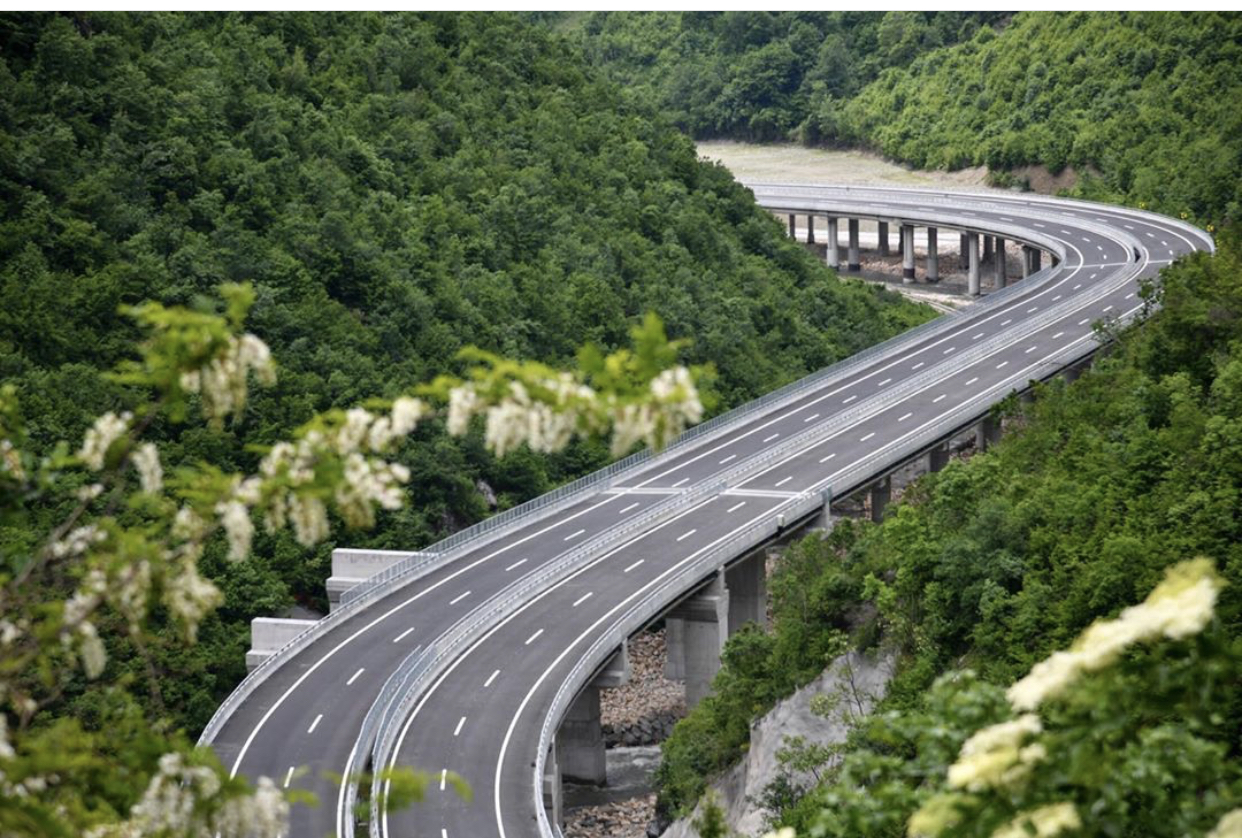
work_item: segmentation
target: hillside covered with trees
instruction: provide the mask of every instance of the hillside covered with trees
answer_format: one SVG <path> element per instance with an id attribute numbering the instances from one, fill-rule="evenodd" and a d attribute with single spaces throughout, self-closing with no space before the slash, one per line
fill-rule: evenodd
<path id="1" fill-rule="evenodd" d="M 236 422 L 182 433 L 159 420 L 148 430 L 170 464 L 209 461 L 227 470 L 253 468 L 259 457 L 249 446 L 269 444 L 320 411 L 392 396 L 458 367 L 457 352 L 469 344 L 510 357 L 566 363 L 584 342 L 615 349 L 647 311 L 659 312 L 673 338 L 690 338 L 686 361 L 715 363 L 718 407 L 731 406 L 925 319 L 928 313 L 880 290 L 841 281 L 798 245 L 721 168 L 698 162 L 691 141 L 587 67 L 556 36 L 508 15 L 3 14 L 0 20 L 0 376 L 23 404 L 31 450 L 46 453 L 57 439 L 76 440 L 97 415 L 132 408 L 132 393 L 97 374 L 130 357 L 140 332 L 120 308 L 151 299 L 167 305 L 200 305 L 225 282 L 250 281 L 256 294 L 248 326 L 269 345 L 281 373 L 276 386 L 256 392 Z M 250 616 L 278 611 L 295 599 L 320 603 L 330 543 L 309 553 L 285 533 L 257 534 L 255 562 L 227 564 L 222 544 L 210 545 L 202 566 L 225 592 L 225 606 L 202 626 L 197 647 L 152 648 L 149 661 L 114 653 L 113 663 L 139 677 L 154 671 L 163 690 L 160 708 L 193 731 L 240 676 Z M 509 506 L 607 461 L 607 446 L 587 443 L 551 458 L 521 449 L 499 461 L 484 450 L 480 433 L 452 441 L 431 421 L 398 456 L 412 476 L 408 507 L 381 515 L 377 529 L 343 535 L 349 545 L 413 549 L 491 512 L 481 479 Z M 36 506 L 0 527 L 4 572 L 13 573 L 66 510 Z M 84 713 L 98 701 L 69 692 Z"/>
<path id="2" fill-rule="evenodd" d="M 1167 568 L 1197 557 L 1209 558 L 1226 582 L 1210 630 L 1200 637 L 1125 655 L 1112 671 L 1090 677 L 1044 714 L 1051 738 L 1034 791 L 1076 803 L 1089 835 L 1203 835 L 1242 794 L 1238 729 L 1242 722 L 1242 366 L 1242 241 L 1235 230 L 1222 237 L 1216 257 L 1201 252 L 1166 269 L 1145 295 L 1154 308 L 1146 322 L 1124 331 L 1090 372 L 1069 387 L 1058 379 L 1040 387 L 1033 405 L 1007 404 L 1010 432 L 998 447 L 919 479 L 881 524 L 842 520 L 825 540 L 813 535 L 787 552 L 771 579 L 773 630 L 745 630 L 729 640 L 712 694 L 693 709 L 666 743 L 660 773 L 662 804 L 673 813 L 691 808 L 711 777 L 742 756 L 752 721 L 850 647 L 886 648 L 899 653 L 898 671 L 878 712 L 860 723 L 842 749 L 792 749 L 787 767 L 771 779 L 765 799 L 773 825 L 797 827 L 798 835 L 885 836 L 906 834 L 906 822 L 932 797 L 971 731 L 1006 718 L 1004 689 L 1099 619 L 1116 617 L 1156 588 Z M 997 812 L 957 796 L 940 811 L 943 834 L 988 836 L 997 826 Z M 1028 791 L 1016 784 L 1001 789 L 1000 800 L 1011 818 Z M 795 765 L 820 773 L 819 785 L 791 780 Z M 963 825 L 952 831 L 954 806 Z"/>
<path id="3" fill-rule="evenodd" d="M 1072 165 L 1080 178 L 1074 192 L 1085 197 L 1124 202 L 1216 224 L 1242 216 L 1242 121 L 1237 104 L 1242 94 L 1242 18 L 1233 13 L 1125 12 L 1023 12 L 1010 16 L 892 11 L 885 13 L 730 13 L 722 16 L 597 13 L 583 21 L 580 34 L 586 56 L 627 83 L 651 93 L 674 119 L 696 137 L 800 141 L 807 144 L 867 148 L 916 167 L 953 169 L 986 164 L 1001 183 L 1022 183 L 1008 173 L 1035 165 L 1057 173 Z"/>

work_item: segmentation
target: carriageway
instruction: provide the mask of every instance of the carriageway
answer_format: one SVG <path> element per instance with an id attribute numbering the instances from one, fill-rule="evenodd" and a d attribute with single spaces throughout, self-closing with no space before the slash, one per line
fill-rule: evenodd
<path id="1" fill-rule="evenodd" d="M 899 229 L 907 268 L 913 269 L 915 229 L 964 236 L 972 291 L 977 291 L 987 238 L 1022 244 L 1026 278 L 1007 278 L 974 303 L 693 429 L 664 453 L 638 455 L 416 553 L 341 555 L 335 588 L 345 589 L 333 614 L 312 624 L 273 627 L 272 649 L 256 649 L 255 669 L 222 706 L 203 735 L 233 772 L 315 792 L 322 805 L 293 809 L 292 835 L 354 834 L 353 796 L 381 789 L 335 784 L 322 773 L 346 774 L 367 766 L 409 765 L 434 773 L 427 800 L 391 814 L 373 809 L 367 829 L 376 835 L 470 838 L 555 835 L 558 775 L 598 776 L 591 686 L 625 676 L 624 639 L 662 615 L 670 618 L 672 657 L 693 695 L 704 689 L 727 631 L 761 610 L 762 578 L 748 558 L 763 544 L 831 514 L 831 499 L 870 489 L 879 506 L 891 472 L 917 456 L 943 462 L 943 442 L 974 425 L 991 434 L 988 412 L 1000 399 L 1083 362 L 1096 348 L 1092 326 L 1097 320 L 1129 320 L 1141 310 L 1137 284 L 1180 255 L 1213 246 L 1206 234 L 1179 221 L 1128 209 L 1020 194 L 753 184 L 758 203 L 781 215 L 817 218 L 820 236 L 846 230 L 845 267 L 858 264 L 858 219 Z M 475 794 L 468 804 L 442 779 L 450 771 L 467 779 Z M 840 261 L 841 248 L 828 247 L 826 259 Z"/>

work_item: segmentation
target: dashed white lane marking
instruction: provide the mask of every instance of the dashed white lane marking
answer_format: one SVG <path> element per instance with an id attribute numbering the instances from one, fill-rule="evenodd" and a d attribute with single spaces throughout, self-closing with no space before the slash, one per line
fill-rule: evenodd
<path id="1" fill-rule="evenodd" d="M 1079 321 L 1078 324 L 1080 326 L 1085 325 L 1090 322 L 1090 318 L 1083 318 L 1085 319 Z"/>
<path id="2" fill-rule="evenodd" d="M 742 501 L 727 509 L 725 513 L 732 513 L 746 505 L 746 501 Z"/>
<path id="3" fill-rule="evenodd" d="M 445 791 L 446 785 L 447 769 L 442 769 L 440 781 L 439 786 L 440 791 Z"/>
<path id="4" fill-rule="evenodd" d="M 567 542 L 585 533 L 585 529 L 579 529 L 579 530 L 565 537 L 563 540 Z"/>
<path id="5" fill-rule="evenodd" d="M 623 573 L 628 573 L 644 563 L 646 559 L 640 559 L 624 569 Z"/>
<path id="6" fill-rule="evenodd" d="M 347 686 L 352 685 L 361 675 L 365 670 L 365 668 L 359 668 L 347 681 Z"/>
<path id="7" fill-rule="evenodd" d="M 818 413 L 816 413 L 804 419 L 804 423 L 808 423 L 818 418 L 821 415 Z"/>
<path id="8" fill-rule="evenodd" d="M 1046 228 L 1046 225 L 1039 222 L 1033 222 L 1036 227 L 1042 228 Z"/>
<path id="9" fill-rule="evenodd" d="M 947 355 L 955 351 L 955 347 L 951 346 L 944 350 L 942 354 Z"/>
<path id="10" fill-rule="evenodd" d="M 677 538 L 676 541 L 680 542 L 694 534 L 698 529 L 691 529 Z"/>
<path id="11" fill-rule="evenodd" d="M 524 645 L 529 645 L 545 632 L 542 628 L 533 633 L 524 643 Z"/>
<path id="12" fill-rule="evenodd" d="M 449 604 L 454 605 L 467 597 L 471 594 L 471 591 L 467 591 L 451 600 Z"/>
<path id="13" fill-rule="evenodd" d="M 937 403 L 945 398 L 947 394 L 942 394 L 933 399 L 933 403 Z"/>
<path id="14" fill-rule="evenodd" d="M 1058 332 L 1052 336 L 1052 339 L 1055 340 L 1063 336 L 1065 332 Z"/>
<path id="15" fill-rule="evenodd" d="M 1007 221 L 1013 221 L 1013 219 L 1009 217 L 1001 216 L 1000 215 L 1000 220 Z"/>
<path id="16" fill-rule="evenodd" d="M 980 338 L 985 334 L 981 332 L 982 333 L 977 333 L 976 335 L 972 336 L 971 340 L 976 340 Z"/>
<path id="17" fill-rule="evenodd" d="M 283 787 L 288 788 L 295 770 L 294 766 L 290 766 L 284 780 Z"/>
<path id="18" fill-rule="evenodd" d="M 1072 232 L 1068 230 L 1063 229 L 1062 228 L 1061 233 L 1067 236 L 1072 236 Z M 1089 241 L 1089 239 L 1084 238 L 1084 241 Z"/>
<path id="19" fill-rule="evenodd" d="M 909 412 L 898 418 L 898 422 L 902 422 L 914 415 L 910 412 Z"/>
<path id="20" fill-rule="evenodd" d="M 725 464 L 731 461 L 737 457 L 737 454 L 732 454 L 719 461 L 719 464 Z"/>
<path id="21" fill-rule="evenodd" d="M 509 572 L 526 563 L 529 559 L 524 558 L 506 567 L 504 571 Z"/>
<path id="22" fill-rule="evenodd" d="M 1085 243 L 1090 243 L 1091 239 L 1088 237 L 1083 236 L 1085 237 L 1082 237 L 1082 241 Z"/>
<path id="23" fill-rule="evenodd" d="M 447 838 L 447 829 L 442 827 L 441 832 L 441 838 Z"/>
<path id="24" fill-rule="evenodd" d="M 1062 299 L 1062 295 L 1059 294 L 1055 296 L 1052 299 L 1053 302 L 1058 301 Z"/>
<path id="25" fill-rule="evenodd" d="M 636 502 L 620 510 L 618 514 L 623 514 L 637 507 L 640 503 Z"/>
<path id="26" fill-rule="evenodd" d="M 969 386 L 978 381 L 978 377 L 974 377 L 966 381 L 964 386 Z"/>
<path id="27" fill-rule="evenodd" d="M 465 723 L 467 718 L 466 716 L 462 716 L 459 721 L 455 728 L 453 735 L 454 737 L 458 737 Z"/>
<path id="28" fill-rule="evenodd" d="M 588 599 L 593 596 L 593 592 L 588 592 L 573 602 L 571 607 L 576 607 Z"/>
<path id="29" fill-rule="evenodd" d="M 819 460 L 819 463 L 824 463 L 834 458 L 837 455 L 834 453 L 830 453 L 824 457 Z"/>
<path id="30" fill-rule="evenodd" d="M 1131 299 L 1135 297 L 1135 292 L 1131 292 L 1130 294 L 1126 295 L 1125 299 L 1127 300 Z"/>
<path id="31" fill-rule="evenodd" d="M 676 488 L 687 482 L 691 478 L 687 477 L 679 480 L 673 484 L 672 483 L 672 488 Z"/>
<path id="32" fill-rule="evenodd" d="M 917 370 L 925 365 L 925 362 L 920 362 L 916 364 L 910 369 L 914 370 Z"/>
<path id="33" fill-rule="evenodd" d="M 1174 256 L 1175 255 L 1173 250 L 1169 248 L 1168 252 L 1170 256 Z"/>
<path id="34" fill-rule="evenodd" d="M 875 432 L 870 432 L 861 438 L 859 442 L 865 442 L 875 436 Z"/>
<path id="35" fill-rule="evenodd" d="M 767 437 L 762 441 L 765 443 L 769 442 L 779 437 L 781 433 L 777 432 Z"/>
<path id="36" fill-rule="evenodd" d="M 1103 253 L 1104 249 L 1102 246 L 1098 245 L 1097 245 L 1097 250 L 1098 250 Z"/>
<path id="37" fill-rule="evenodd" d="M 1011 323 L 1013 319 L 1007 319 L 1000 324 L 1002 327 L 1007 325 Z"/>
<path id="38" fill-rule="evenodd" d="M 1032 345 L 1032 346 L 1026 349 L 1024 353 L 1024 354 L 1028 354 L 1033 351 L 1037 349 L 1039 347 L 1036 345 Z"/>
<path id="39" fill-rule="evenodd" d="M 490 687 L 493 682 L 500 673 L 500 669 L 497 669 L 488 677 L 484 684 L 484 688 Z"/>
<path id="40" fill-rule="evenodd" d="M 395 643 L 399 642 L 415 630 L 415 627 L 412 627 L 404 631 L 394 638 L 392 642 Z"/>
<path id="41" fill-rule="evenodd" d="M 996 368 L 1000 369 L 1006 366 L 1010 362 L 1006 361 L 1004 361 L 999 364 L 998 364 Z"/>
<path id="42" fill-rule="evenodd" d="M 877 383 L 877 386 L 884 386 L 889 383 L 890 383 L 892 379 L 891 378 L 887 378 Z"/>
<path id="43" fill-rule="evenodd" d="M 1105 307 L 1102 311 L 1105 312 L 1111 311 L 1113 307 L 1114 306 L 1110 305 Z"/>
<path id="44" fill-rule="evenodd" d="M 1151 232 L 1149 231 L 1145 231 L 1145 235 L 1146 235 L 1150 238 L 1155 239 L 1155 235 Z"/>
<path id="45" fill-rule="evenodd" d="M 857 399 L 857 395 L 852 395 L 844 400 L 842 403 L 847 404 Z"/>
<path id="46" fill-rule="evenodd" d="M 1034 306 L 1027 310 L 1027 313 L 1033 313 L 1038 310 L 1039 306 Z"/>
<path id="47" fill-rule="evenodd" d="M 316 717 L 309 727 L 307 731 L 308 735 L 312 734 L 319 724 L 323 717 L 323 713 L 316 716 Z"/>
<path id="48" fill-rule="evenodd" d="M 1161 240 L 1162 247 L 1163 246 L 1168 247 L 1168 242 L 1165 240 Z"/>
<path id="49" fill-rule="evenodd" d="M 792 476 L 788 476 L 775 483 L 774 487 L 778 488 L 791 480 L 792 480 Z"/>

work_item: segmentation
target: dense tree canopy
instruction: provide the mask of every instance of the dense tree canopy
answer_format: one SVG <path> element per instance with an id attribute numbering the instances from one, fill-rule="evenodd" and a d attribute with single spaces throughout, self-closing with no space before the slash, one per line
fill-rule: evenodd
<path id="1" fill-rule="evenodd" d="M 691 338 L 687 361 L 715 363 L 720 406 L 728 406 L 855 351 L 927 316 L 888 293 L 837 279 L 782 231 L 721 168 L 698 161 L 690 141 L 587 67 L 555 35 L 508 15 L 2 14 L 0 33 L 0 377 L 17 388 L 34 450 L 80 435 L 96 414 L 127 408 L 130 395 L 96 375 L 130 353 L 138 333 L 118 308 L 145 300 L 192 305 L 227 281 L 252 281 L 257 295 L 249 326 L 270 345 L 281 372 L 278 385 L 256 394 L 237 423 L 176 434 L 158 422 L 151 430 L 171 462 L 206 460 L 241 470 L 258 462 L 246 445 L 270 443 L 322 410 L 398 393 L 455 367 L 456 352 L 469 344 L 510 357 L 565 363 L 586 341 L 614 349 L 646 311 L 659 312 L 674 338 Z M 383 516 L 373 533 L 345 536 L 351 545 L 412 549 L 490 512 L 476 481 L 487 480 L 504 506 L 529 497 L 606 460 L 606 447 L 581 444 L 552 459 L 521 449 L 498 461 L 484 450 L 480 435 L 451 441 L 430 422 L 400 457 L 411 472 L 412 504 Z M 165 706 L 191 728 L 202 723 L 240 672 L 248 618 L 300 600 L 321 601 L 327 546 L 310 555 L 285 535 L 259 538 L 261 562 L 227 566 L 210 550 L 203 565 L 225 592 L 225 606 L 203 626 L 196 650 L 155 650 Z M 27 552 L 62 510 L 34 509 L 24 525 L 0 528 L 0 548 L 7 557 Z"/>

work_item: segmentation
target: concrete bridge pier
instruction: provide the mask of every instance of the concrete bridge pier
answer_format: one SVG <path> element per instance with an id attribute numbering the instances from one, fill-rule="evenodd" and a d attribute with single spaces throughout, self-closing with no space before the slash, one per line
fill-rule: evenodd
<path id="1" fill-rule="evenodd" d="M 887 222 L 878 222 L 878 247 L 880 256 L 886 256 L 890 255 L 889 237 L 889 226 Z"/>
<path id="2" fill-rule="evenodd" d="M 938 232 L 936 227 L 929 227 L 927 230 L 927 245 L 926 278 L 927 282 L 932 283 L 938 282 L 940 278 L 939 273 L 938 250 Z"/>
<path id="3" fill-rule="evenodd" d="M 993 255 L 993 237 L 986 235 L 983 238 L 983 247 L 982 258 L 985 262 L 991 259 Z"/>
<path id="4" fill-rule="evenodd" d="M 827 237 L 826 260 L 828 266 L 834 269 L 839 268 L 840 264 L 838 219 L 832 215 L 827 218 Z"/>
<path id="5" fill-rule="evenodd" d="M 902 225 L 900 230 L 903 264 L 903 284 L 912 284 L 915 279 L 914 234 L 914 227 L 910 225 Z"/>
<path id="6" fill-rule="evenodd" d="M 981 292 L 980 281 L 979 235 L 975 233 L 967 233 L 968 295 L 973 296 L 979 296 Z"/>
<path id="7" fill-rule="evenodd" d="M 886 476 L 870 487 L 870 505 L 871 509 L 870 516 L 872 521 L 877 522 L 881 521 L 887 506 L 891 499 L 891 476 Z"/>
<path id="8" fill-rule="evenodd" d="M 1006 266 L 1005 239 L 997 237 L 996 242 L 996 251 L 994 261 L 994 284 L 997 289 L 1005 288 L 1007 283 Z"/>
<path id="9" fill-rule="evenodd" d="M 806 240 L 808 244 L 814 244 L 816 240 L 815 237 L 815 216 L 808 214 L 807 219 L 808 227 L 807 238 Z"/>
<path id="10" fill-rule="evenodd" d="M 764 551 L 756 551 L 725 570 L 725 580 L 728 596 L 728 636 L 738 632 L 748 621 L 767 626 L 766 555 Z"/>
<path id="11" fill-rule="evenodd" d="M 555 745 L 558 779 L 565 778 L 581 783 L 605 785 L 607 780 L 605 746 L 601 721 L 600 689 L 618 687 L 628 682 L 632 674 L 627 643 L 613 656 L 595 678 L 583 689 L 570 707 L 557 732 Z"/>
<path id="12" fill-rule="evenodd" d="M 848 260 L 847 267 L 849 271 L 856 272 L 860 270 L 859 224 L 859 220 L 855 218 L 848 219 L 848 252 L 847 256 Z"/>
<path id="13" fill-rule="evenodd" d="M 968 254 L 968 234 L 963 232 L 960 236 L 959 263 L 959 269 L 965 270 L 969 267 Z"/>
<path id="14" fill-rule="evenodd" d="M 950 454 L 948 443 L 943 443 L 931 449 L 928 454 L 928 471 L 932 473 L 938 472 L 948 465 Z"/>
<path id="15" fill-rule="evenodd" d="M 1041 269 L 1042 257 L 1042 252 L 1037 248 L 1027 245 L 1023 245 L 1023 278 L 1027 277 Z"/>
<path id="16" fill-rule="evenodd" d="M 976 427 L 976 451 L 983 452 L 1000 440 L 1001 432 L 1000 422 L 989 413 L 980 422 Z"/>
<path id="17" fill-rule="evenodd" d="M 796 228 L 796 215 L 791 213 L 788 216 L 788 230 L 790 238 L 796 238 L 795 232 Z"/>
<path id="18" fill-rule="evenodd" d="M 560 826 L 564 826 L 562 779 L 557 756 L 558 747 L 554 741 L 545 758 L 543 781 L 543 803 L 551 822 Z"/>

